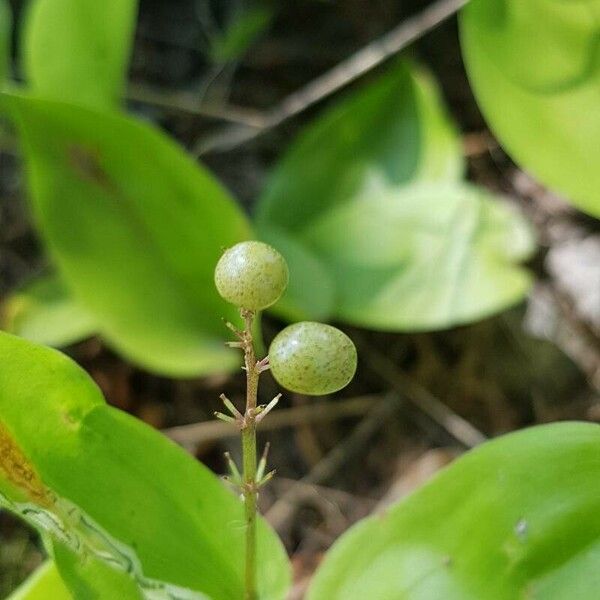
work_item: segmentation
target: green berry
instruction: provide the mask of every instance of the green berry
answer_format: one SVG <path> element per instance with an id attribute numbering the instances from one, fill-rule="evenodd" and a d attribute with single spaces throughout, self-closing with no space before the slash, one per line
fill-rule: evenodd
<path id="1" fill-rule="evenodd" d="M 357 362 L 357 354 L 355 346 L 349 337 L 337 328 L 317 322 L 301 322 L 289 326 L 279 333 L 272 342 L 269 351 L 269 363 L 273 376 L 280 385 L 292 391 L 309 395 L 324 395 L 340 390 L 350 382 L 356 370 Z"/>
<path id="2" fill-rule="evenodd" d="M 259 241 L 248 241 L 239 243 L 225 251 L 218 262 L 215 269 L 215 284 L 220 295 L 227 301 L 239 307 L 249 310 L 262 310 L 274 304 L 280 297 L 287 286 L 288 280 L 288 267 L 282 255 L 269 245 Z"/>

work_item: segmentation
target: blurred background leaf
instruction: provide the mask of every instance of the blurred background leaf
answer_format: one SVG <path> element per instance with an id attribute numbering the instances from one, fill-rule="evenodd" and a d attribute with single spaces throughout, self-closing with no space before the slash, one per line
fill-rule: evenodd
<path id="1" fill-rule="evenodd" d="M 322 321 L 331 318 L 335 307 L 335 284 L 328 268 L 318 255 L 291 234 L 276 226 L 269 224 L 262 227 L 258 226 L 257 234 L 260 239 L 270 244 L 285 256 L 290 275 L 288 286 L 283 296 L 269 311 L 289 321 L 314 320 Z"/>
<path id="2" fill-rule="evenodd" d="M 337 316 L 354 324 L 372 328 L 410 331 L 439 329 L 480 319 L 506 308 L 522 299 L 531 285 L 531 276 L 517 264 L 529 257 L 534 248 L 532 230 L 515 209 L 479 187 L 450 184 L 421 184 L 390 191 L 371 194 L 331 210 L 309 224 L 300 236 L 324 260 L 335 277 L 338 293 Z"/>
<path id="3" fill-rule="evenodd" d="M 256 217 L 260 226 L 272 223 L 293 233 L 302 230 L 314 219 L 332 208 L 352 201 L 357 197 L 391 188 L 398 188 L 416 180 L 458 180 L 463 174 L 463 158 L 459 139 L 441 104 L 437 89 L 430 77 L 405 62 L 399 62 L 386 74 L 329 109 L 301 133 L 273 171 L 257 206 Z"/>
<path id="4" fill-rule="evenodd" d="M 96 322 L 104 339 L 121 353 L 150 370 L 175 376 L 191 376 L 230 370 L 238 366 L 239 355 L 222 344 L 226 334 L 220 318 L 236 319 L 236 311 L 221 300 L 214 287 L 213 270 L 222 249 L 250 236 L 248 223 L 238 206 L 209 173 L 186 156 L 178 146 L 148 125 L 117 114 L 102 113 L 60 102 L 15 96 L 4 96 L 18 127 L 26 159 L 35 218 L 67 285 Z"/>
<path id="5" fill-rule="evenodd" d="M 308 596 L 309 600 L 361 600 L 365 598 L 418 600 L 443 598 L 447 600 L 502 600 L 525 597 L 535 600 L 596 599 L 600 582 L 598 559 L 600 543 L 600 426 L 593 424 L 562 423 L 533 428 L 489 442 L 456 461 L 421 489 L 384 514 L 375 515 L 356 525 L 335 544 L 317 573 Z M 548 470 L 540 465 L 552 465 Z"/>
<path id="6" fill-rule="evenodd" d="M 123 92 L 137 13 L 137 0 L 33 0 L 24 29 L 23 58 L 25 74 L 31 89 L 34 93 L 47 98 L 82 104 L 97 108 L 114 108 Z"/>
<path id="7" fill-rule="evenodd" d="M 188 593 L 194 589 L 216 600 L 237 600 L 243 595 L 243 561 L 238 560 L 244 549 L 243 505 L 212 472 L 156 431 L 129 415 L 106 405 L 98 389 L 84 372 L 62 354 L 4 333 L 0 335 L 0 359 L 4 367 L 0 375 L 0 434 L 3 446 L 10 449 L 12 459 L 0 472 L 0 502 L 51 537 L 59 570 L 76 597 L 140 598 L 155 585 L 165 593 L 173 586 L 184 588 L 175 597 L 200 599 L 202 595 Z M 282 600 L 289 583 L 289 564 L 280 540 L 261 519 L 258 534 L 258 570 L 261 599 Z M 98 589 L 120 590 L 118 595 L 103 595 Z"/>
<path id="8" fill-rule="evenodd" d="M 55 347 L 70 345 L 95 334 L 98 328 L 92 316 L 74 297 L 60 278 L 55 273 L 34 279 L 10 295 L 2 304 L 0 315 L 0 326 L 6 331 L 38 343 Z"/>
<path id="9" fill-rule="evenodd" d="M 498 311 L 522 299 L 529 286 L 531 278 L 514 263 L 527 259 L 533 249 L 533 237 L 520 216 L 489 194 L 461 184 L 463 161 L 460 143 L 431 78 L 408 63 L 400 63 L 389 73 L 328 111 L 300 135 L 274 171 L 257 208 L 258 231 L 263 236 L 284 234 L 316 258 L 320 273 L 312 280 L 325 283 L 331 308 L 323 313 L 365 327 L 408 331 L 443 328 L 476 320 Z M 288 306 L 303 307 L 304 311 L 288 310 L 288 316 L 312 315 L 315 309 L 301 291 L 311 284 L 302 280 L 303 266 L 293 264 L 298 253 L 281 246 L 280 250 L 290 260 L 292 277 L 301 283 L 298 289 L 290 289 L 278 310 Z"/>
<path id="10" fill-rule="evenodd" d="M 462 10 L 461 37 L 463 54 L 470 80 L 479 105 L 490 126 L 510 155 L 543 183 L 564 195 L 580 209 L 600 217 L 600 172 L 597 167 L 600 160 L 600 114 L 597 109 L 600 80 L 600 56 L 598 52 L 600 1 L 560 2 L 553 0 L 473 0 Z"/>

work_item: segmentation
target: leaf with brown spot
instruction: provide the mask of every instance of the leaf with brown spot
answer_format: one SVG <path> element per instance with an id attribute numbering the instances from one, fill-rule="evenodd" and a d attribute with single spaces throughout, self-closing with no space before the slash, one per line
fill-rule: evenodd
<path id="1" fill-rule="evenodd" d="M 4 425 L 0 432 L 1 448 L 0 487 L 16 511 L 27 509 L 29 522 L 50 523 L 44 533 L 54 535 L 54 559 L 74 598 L 117 598 L 124 600 L 141 600 L 140 585 L 145 581 L 156 581 L 200 592 L 214 600 L 237 600 L 243 596 L 243 562 L 238 559 L 244 553 L 243 506 L 212 472 L 159 433 L 138 420 L 106 404 L 99 390 L 86 373 L 63 354 L 0 332 L 0 413 Z M 280 540 L 261 518 L 259 529 L 259 578 L 262 600 L 283 600 L 289 583 L 288 561 Z M 25 505 L 22 493 L 16 493 L 15 483 L 30 494 Z M 50 507 L 45 489 L 57 497 Z M 66 543 L 64 533 L 70 534 L 71 544 Z"/>
<path id="2" fill-rule="evenodd" d="M 186 377 L 233 370 L 239 366 L 239 353 L 224 346 L 227 335 L 221 319 L 236 321 L 238 312 L 220 298 L 214 286 L 213 271 L 223 249 L 251 236 L 248 220 L 223 187 L 202 166 L 194 163 L 175 143 L 149 125 L 124 116 L 104 113 L 52 101 L 13 95 L 3 95 L 23 142 L 32 206 L 39 227 L 68 290 L 98 326 L 98 332 L 109 345 L 143 367 L 165 375 Z"/>
<path id="3" fill-rule="evenodd" d="M 29 500 L 45 508 L 50 508 L 54 502 L 54 494 L 45 486 L 34 468 L 5 426 L 0 422 L 0 470 L 5 480 L 13 486 Z"/>

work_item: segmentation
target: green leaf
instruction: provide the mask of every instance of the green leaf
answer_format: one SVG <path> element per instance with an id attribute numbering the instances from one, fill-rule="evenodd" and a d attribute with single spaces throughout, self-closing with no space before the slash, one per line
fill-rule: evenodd
<path id="1" fill-rule="evenodd" d="M 43 276 L 33 280 L 12 294 L 3 302 L 0 313 L 2 329 L 35 342 L 56 347 L 67 346 L 94 335 L 98 328 L 94 319 L 84 307 L 74 299 L 72 295 L 56 274 Z"/>
<path id="2" fill-rule="evenodd" d="M 408 330 L 437 329 L 465 323 L 485 317 L 520 301 L 530 287 L 531 276 L 517 264 L 528 257 L 533 249 L 533 236 L 524 219 L 506 203 L 496 199 L 483 190 L 464 184 L 420 184 L 395 191 L 372 194 L 333 209 L 311 223 L 299 236 L 328 265 L 337 285 L 338 297 L 337 315 L 348 322 L 377 329 Z"/>
<path id="3" fill-rule="evenodd" d="M 272 173 L 257 208 L 258 225 L 274 224 L 292 233 L 306 228 L 313 220 L 334 207 L 351 202 L 356 198 L 385 189 L 401 187 L 415 180 L 440 181 L 460 179 L 463 171 L 463 161 L 459 139 L 442 106 L 434 83 L 426 74 L 401 61 L 384 76 L 327 111 L 301 134 Z"/>
<path id="4" fill-rule="evenodd" d="M 504 600 L 522 598 L 530 600 L 596 600 L 600 583 L 600 427 L 594 424 L 563 423 L 537 427 L 505 436 L 470 452 L 435 477 L 430 483 L 384 514 L 373 516 L 357 524 L 335 544 L 317 573 L 308 595 L 308 600 L 440 600 Z"/>
<path id="5" fill-rule="evenodd" d="M 11 594 L 8 600 L 72 600 L 72 596 L 65 586 L 55 565 L 51 560 L 43 564 L 16 590 Z"/>
<path id="6" fill-rule="evenodd" d="M 205 467 L 159 433 L 125 413 L 106 405 L 98 389 L 84 372 L 61 353 L 3 333 L 0 337 L 0 441 L 3 451 L 0 455 L 0 502 L 53 539 L 56 561 L 64 580 L 76 598 L 151 598 L 237 600 L 243 596 L 243 569 L 244 537 L 242 503 Z M 282 600 L 289 584 L 289 565 L 280 541 L 261 518 L 258 531 L 258 575 L 261 600 Z M 120 590 L 118 595 L 101 593 L 97 590 Z"/>
<path id="7" fill-rule="evenodd" d="M 70 549 L 62 543 L 49 541 L 47 545 L 51 548 L 51 554 L 65 585 L 75 599 L 101 600 L 105 598 L 115 598 L 127 600 L 146 600 L 150 597 L 146 585 L 140 585 L 136 580 L 136 576 L 131 576 L 122 569 L 117 568 L 105 561 L 94 559 L 86 560 L 79 554 Z M 177 598 L 186 598 L 190 593 L 182 590 Z M 194 591 L 193 599 L 205 600 L 205 596 L 201 596 Z M 162 584 L 158 584 L 159 590 Z"/>
<path id="8" fill-rule="evenodd" d="M 34 214 L 61 275 L 79 303 L 91 314 L 105 340 L 128 358 L 149 369 L 172 376 L 192 376 L 234 369 L 239 363 L 238 353 L 222 345 L 227 333 L 220 318 L 235 321 L 240 315 L 219 297 L 214 286 L 213 271 L 223 249 L 251 236 L 248 222 L 233 200 L 207 171 L 195 163 L 174 143 L 149 125 L 112 113 L 104 113 L 44 99 L 4 95 L 23 142 Z"/>
<path id="9" fill-rule="evenodd" d="M 331 316 L 361 326 L 392 330 L 438 329 L 464 323 L 493 314 L 522 299 L 530 284 L 530 276 L 517 264 L 533 252 L 533 237 L 522 217 L 483 191 L 461 184 L 462 158 L 457 136 L 445 113 L 432 80 L 403 62 L 387 75 L 334 108 L 303 133 L 277 167 L 268 184 L 257 210 L 258 232 L 277 247 L 290 242 L 290 248 L 279 247 L 291 266 L 291 281 L 296 281 L 277 310 L 284 318 L 295 319 L 319 310 L 321 319 Z M 312 270 L 299 259 L 302 253 L 311 258 Z M 309 291 L 320 290 L 314 299 Z"/>
<path id="10" fill-rule="evenodd" d="M 600 114 L 597 109 L 600 80 L 600 55 L 598 51 L 600 0 L 565 2 L 553 0 L 474 0 L 463 9 L 461 21 L 461 43 L 469 77 L 478 102 L 491 128 L 513 158 L 548 186 L 563 194 L 581 209 L 595 216 L 600 216 L 600 173 L 597 167 L 600 157 Z"/>
<path id="11" fill-rule="evenodd" d="M 259 239 L 268 243 L 278 250 L 284 257 L 288 265 L 290 276 L 287 289 L 283 296 L 269 311 L 289 321 L 298 321 L 309 320 L 320 321 L 329 319 L 334 309 L 335 293 L 335 284 L 327 268 L 319 258 L 311 250 L 285 231 L 274 226 L 269 226 L 257 231 Z"/>
<path id="12" fill-rule="evenodd" d="M 44 97 L 78 103 L 97 108 L 112 108 L 119 100 L 124 89 L 126 71 L 132 44 L 137 8 L 137 0 L 35 0 L 29 10 L 23 41 L 24 65 L 26 75 L 33 92 Z"/>
<path id="13" fill-rule="evenodd" d="M 13 24 L 11 7 L 7 0 L 0 0 L 0 89 L 5 86 L 5 82 L 9 80 L 11 72 L 11 56 L 12 28 Z"/>

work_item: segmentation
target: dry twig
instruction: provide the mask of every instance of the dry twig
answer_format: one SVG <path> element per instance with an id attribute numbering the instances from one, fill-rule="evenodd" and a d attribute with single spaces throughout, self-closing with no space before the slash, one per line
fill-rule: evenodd
<path id="1" fill-rule="evenodd" d="M 215 103 L 199 102 L 195 93 L 184 91 L 173 91 L 155 88 L 138 84 L 130 84 L 127 93 L 127 99 L 133 101 L 175 112 L 185 113 L 190 115 L 208 117 L 239 124 L 248 127 L 260 127 L 264 124 L 265 116 L 259 111 L 248 108 L 230 105 L 219 105 Z"/>
<path id="2" fill-rule="evenodd" d="M 402 50 L 454 14 L 468 2 L 468 0 L 439 0 L 426 8 L 419 14 L 407 19 L 382 37 L 377 39 L 308 84 L 285 98 L 276 106 L 265 114 L 262 122 L 253 126 L 248 124 L 238 124 L 225 127 L 220 131 L 209 137 L 199 140 L 194 150 L 196 157 L 211 151 L 225 151 L 254 138 L 264 132 L 299 114 L 363 75 Z"/>
<path id="3" fill-rule="evenodd" d="M 415 380 L 398 370 L 392 360 L 361 338 L 360 343 L 363 358 L 373 371 L 400 393 L 415 406 L 448 432 L 460 443 L 469 448 L 473 447 L 483 442 L 487 439 L 485 435 L 470 423 L 452 410 L 445 404 Z"/>
<path id="4" fill-rule="evenodd" d="M 403 403 L 398 393 L 390 393 L 378 402 L 355 428 L 349 436 L 331 450 L 313 469 L 285 494 L 279 498 L 267 512 L 265 516 L 276 529 L 282 529 L 293 513 L 295 508 L 306 493 L 306 486 L 312 484 L 321 484 L 327 481 L 363 447 L 379 428 L 385 424 L 389 418 Z"/>

